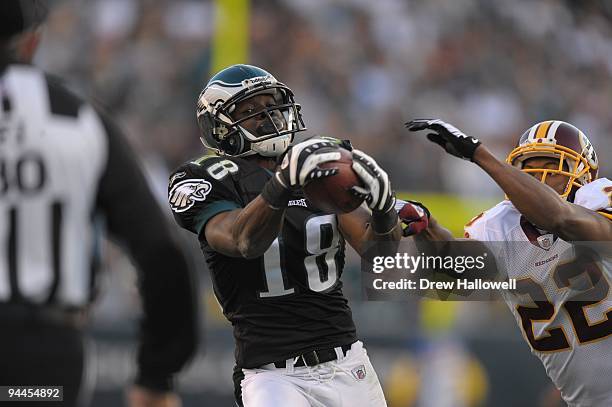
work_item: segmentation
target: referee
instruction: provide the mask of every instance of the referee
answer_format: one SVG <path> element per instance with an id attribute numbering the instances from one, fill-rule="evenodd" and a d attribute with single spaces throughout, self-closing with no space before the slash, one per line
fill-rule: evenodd
<path id="1" fill-rule="evenodd" d="M 189 264 L 151 193 L 133 154 L 120 132 L 106 116 L 88 103 L 72 94 L 57 80 L 29 65 L 40 37 L 39 27 L 47 13 L 46 2 L 35 0 L 0 0 L 0 385 L 63 385 L 64 406 L 84 406 L 89 391 L 84 380 L 83 324 L 94 297 L 99 224 L 104 224 L 111 236 L 123 244 L 137 265 L 144 315 L 141 327 L 137 377 L 127 396 L 131 406 L 175 406 L 181 404 L 173 391 L 173 378 L 194 352 L 197 341 L 195 302 Z M 40 402 L 46 406 L 58 404 Z"/>

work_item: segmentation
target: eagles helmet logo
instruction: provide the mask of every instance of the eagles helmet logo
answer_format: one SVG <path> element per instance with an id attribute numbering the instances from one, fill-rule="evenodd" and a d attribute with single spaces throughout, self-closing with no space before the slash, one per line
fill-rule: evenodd
<path id="1" fill-rule="evenodd" d="M 169 193 L 169 202 L 173 211 L 178 213 L 186 211 L 192 207 L 198 201 L 200 202 L 205 200 L 212 188 L 211 183 L 203 179 L 191 179 L 189 180 L 182 181 L 173 186 Z"/>

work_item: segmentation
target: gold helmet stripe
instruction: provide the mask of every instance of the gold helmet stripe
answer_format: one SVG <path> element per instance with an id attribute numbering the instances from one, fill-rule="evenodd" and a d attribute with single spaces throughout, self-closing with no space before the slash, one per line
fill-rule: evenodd
<path id="1" fill-rule="evenodd" d="M 548 131 L 548 130 L 553 122 L 554 121 L 545 121 L 539 125 L 537 130 L 536 131 L 535 138 L 538 139 L 545 139 L 547 135 Z"/>

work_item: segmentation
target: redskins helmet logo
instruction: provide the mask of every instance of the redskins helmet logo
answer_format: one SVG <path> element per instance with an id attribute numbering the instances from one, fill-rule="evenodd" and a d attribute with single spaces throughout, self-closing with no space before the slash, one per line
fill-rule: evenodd
<path id="1" fill-rule="evenodd" d="M 589 140 L 584 133 L 580 132 L 579 134 L 579 138 L 583 153 L 589 164 L 593 169 L 598 169 L 598 162 L 596 153 L 594 148 L 592 144 Z"/>

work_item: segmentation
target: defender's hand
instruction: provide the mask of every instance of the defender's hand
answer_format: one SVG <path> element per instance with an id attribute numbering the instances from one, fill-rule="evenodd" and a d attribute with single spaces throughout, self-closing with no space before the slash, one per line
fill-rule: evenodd
<path id="1" fill-rule="evenodd" d="M 416 235 L 428 228 L 429 224 L 430 212 L 422 203 L 410 200 L 405 202 L 398 212 L 399 217 L 402 223 L 403 231 L 403 236 L 411 236 Z M 402 201 L 398 201 L 399 204 Z M 400 205 L 396 205 L 396 207 Z"/>
<path id="2" fill-rule="evenodd" d="M 283 186 L 288 189 L 292 189 L 302 187 L 308 182 L 312 180 L 332 176 L 338 173 L 338 168 L 323 169 L 318 166 L 322 163 L 339 160 L 341 156 L 338 144 L 319 138 L 313 138 L 295 145 L 288 151 L 283 160 L 280 169 L 276 172 L 276 177 Z"/>
<path id="3" fill-rule="evenodd" d="M 411 131 L 417 131 L 426 129 L 434 131 L 426 136 L 429 140 L 441 146 L 450 154 L 463 159 L 474 161 L 473 157 L 476 150 L 481 143 L 478 139 L 468 136 L 453 126 L 438 119 L 416 119 L 409 122 L 405 123 L 406 127 Z"/>
<path id="4" fill-rule="evenodd" d="M 376 163 L 374 159 L 361 151 L 354 149 L 352 153 L 353 162 L 352 167 L 366 187 L 353 186 L 350 191 L 355 195 L 364 198 L 369 207 L 374 211 L 382 212 L 386 212 L 394 206 L 395 198 L 387 173 Z"/>

